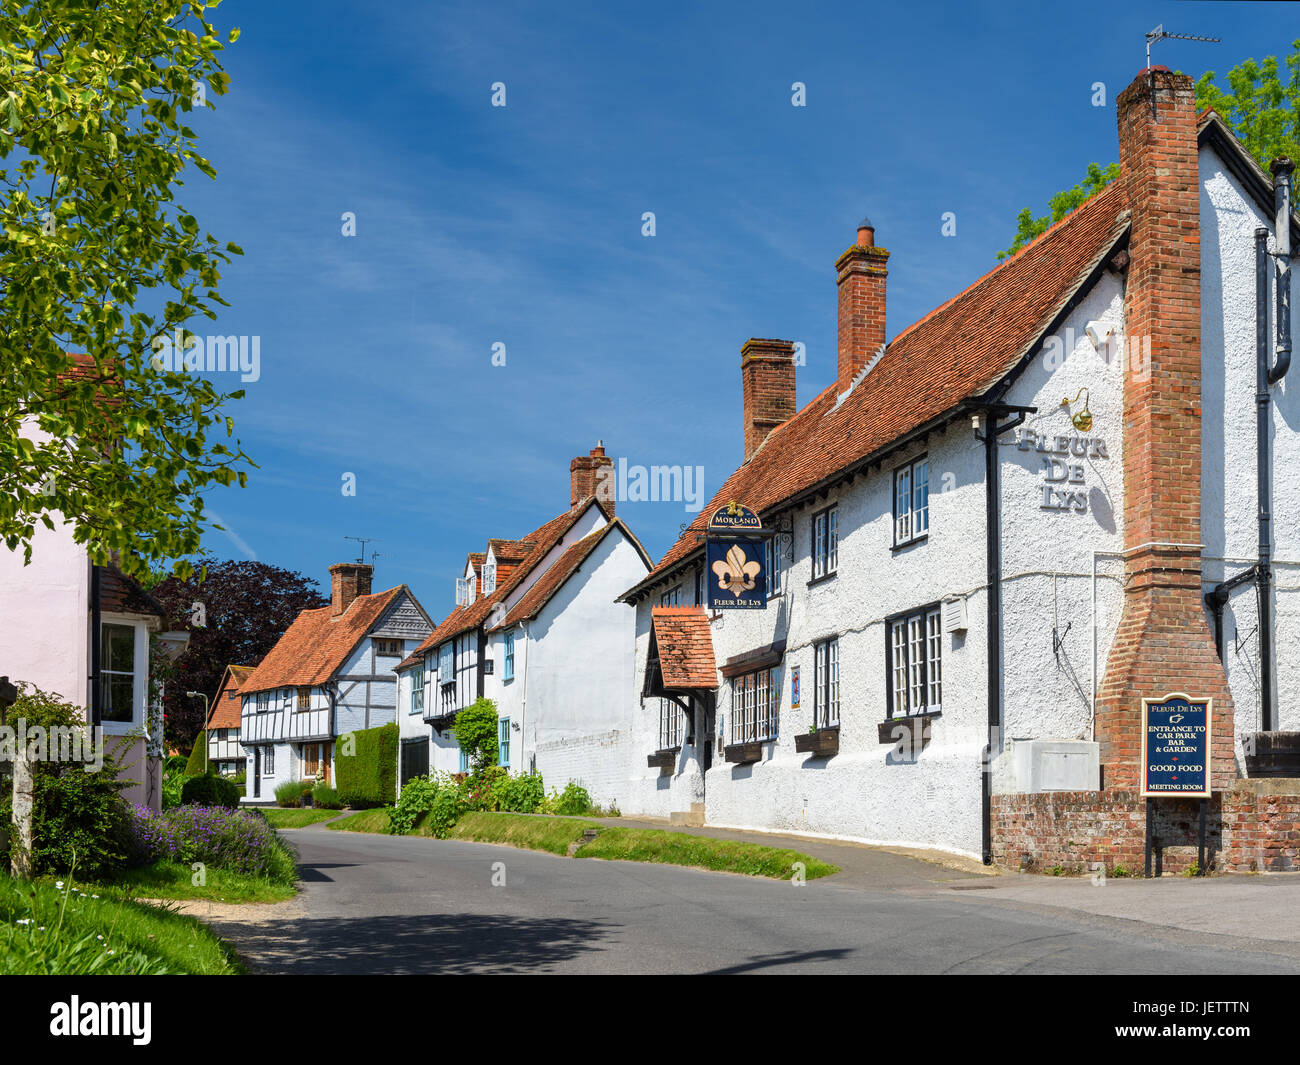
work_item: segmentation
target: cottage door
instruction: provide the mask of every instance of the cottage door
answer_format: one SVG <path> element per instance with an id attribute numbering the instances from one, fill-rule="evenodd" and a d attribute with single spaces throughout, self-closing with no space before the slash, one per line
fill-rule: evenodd
<path id="1" fill-rule="evenodd" d="M 261 765 L 262 763 L 260 747 L 254 747 L 253 798 L 260 798 L 261 790 Z"/>

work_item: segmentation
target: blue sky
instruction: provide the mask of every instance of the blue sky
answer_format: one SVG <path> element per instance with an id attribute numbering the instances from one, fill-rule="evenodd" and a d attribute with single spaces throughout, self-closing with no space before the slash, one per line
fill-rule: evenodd
<path id="1" fill-rule="evenodd" d="M 1054 12 L 1039 4 L 611 4 L 224 2 L 216 21 L 243 34 L 224 54 L 232 91 L 191 122 L 219 174 L 214 184 L 195 172 L 178 197 L 216 237 L 245 248 L 222 280 L 228 308 L 210 331 L 261 337 L 261 376 L 230 409 L 245 448 L 259 464 L 245 489 L 214 490 L 206 502 L 231 533 L 210 532 L 204 543 L 218 557 L 254 557 L 326 580 L 328 565 L 357 555 L 345 536 L 377 537 L 376 588 L 407 582 L 437 621 L 454 605 L 453 579 L 489 536 L 518 537 L 568 507 L 568 461 L 603 439 L 609 454 L 634 464 L 703 466 L 706 501 L 741 460 L 739 349 L 749 336 L 790 338 L 806 345 L 797 391 L 802 406 L 835 378 L 835 260 L 867 213 L 891 255 L 888 300 L 890 337 L 987 271 L 1013 236 L 1017 212 L 1080 180 L 1087 162 L 1117 159 L 1113 98 L 1142 68 L 1147 29 L 1222 36 L 1223 44 L 1160 42 L 1152 60 L 1193 74 L 1287 51 L 1297 33 L 1294 6 L 1208 3 L 1064 5 Z M 681 502 L 620 503 L 618 509 L 657 560 L 692 516 Z M 506 107 L 491 107 L 493 82 L 506 84 Z M 791 106 L 793 82 L 806 84 L 806 107 Z M 342 236 L 343 212 L 356 213 L 356 236 Z M 946 211 L 956 213 L 956 236 L 940 235 Z M 1106 107 L 1092 106 L 1094 82 L 1106 84 Z M 645 211 L 655 213 L 656 235 L 641 235 Z M 356 474 L 356 496 L 342 495 L 344 473 Z M 506 366 L 492 366 L 493 344 L 505 344 Z"/>

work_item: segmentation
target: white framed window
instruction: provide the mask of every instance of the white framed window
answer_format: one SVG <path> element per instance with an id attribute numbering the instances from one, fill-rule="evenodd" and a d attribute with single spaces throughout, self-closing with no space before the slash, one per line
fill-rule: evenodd
<path id="1" fill-rule="evenodd" d="M 675 607 L 681 605 L 681 594 L 682 590 L 680 584 L 663 593 L 660 597 L 659 606 Z"/>
<path id="2" fill-rule="evenodd" d="M 472 576 L 456 579 L 456 605 L 471 605 L 476 599 L 476 578 Z"/>
<path id="3" fill-rule="evenodd" d="M 422 662 L 412 667 L 409 673 L 411 687 L 410 708 L 409 712 L 413 714 L 422 711 L 424 706 L 424 666 Z"/>
<path id="4" fill-rule="evenodd" d="M 836 572 L 838 560 L 838 531 L 837 506 L 832 506 L 813 515 L 812 539 L 813 543 L 812 558 L 813 581 L 830 576 Z"/>
<path id="5" fill-rule="evenodd" d="M 659 709 L 658 749 L 663 750 L 681 747 L 682 742 L 682 726 L 683 716 L 681 708 L 669 699 L 659 698 Z"/>
<path id="6" fill-rule="evenodd" d="M 439 684 L 448 684 L 455 681 L 455 662 L 454 645 L 450 642 L 441 646 L 439 653 Z"/>
<path id="7" fill-rule="evenodd" d="M 496 582 L 496 567 L 495 562 L 485 562 L 481 570 L 481 583 L 483 595 L 487 595 L 491 593 L 495 590 Z"/>
<path id="8" fill-rule="evenodd" d="M 929 520 L 928 509 L 928 457 L 923 456 L 895 470 L 894 489 L 895 546 L 907 544 L 928 535 Z"/>
<path id="9" fill-rule="evenodd" d="M 838 638 L 834 637 L 814 644 L 815 671 L 814 680 L 814 725 L 818 728 L 832 728 L 840 726 L 840 696 Z"/>
<path id="10" fill-rule="evenodd" d="M 263 748 L 262 767 L 262 771 L 264 775 L 275 775 L 275 748 L 269 745 Z"/>
<path id="11" fill-rule="evenodd" d="M 935 604 L 914 612 L 889 619 L 887 624 L 890 676 L 888 695 L 890 717 L 940 712 L 942 707 L 942 625 L 940 607 Z"/>
<path id="12" fill-rule="evenodd" d="M 783 594 L 785 587 L 785 578 L 786 566 L 783 552 L 779 544 L 779 536 L 775 536 L 765 541 L 765 565 L 768 596 L 771 597 Z"/>
<path id="13" fill-rule="evenodd" d="M 779 690 L 772 667 L 732 678 L 731 743 L 740 743 L 774 739 L 777 732 Z"/>
<path id="14" fill-rule="evenodd" d="M 257 712 L 268 712 L 271 707 L 272 692 L 268 691 L 256 692 L 256 708 Z"/>
<path id="15" fill-rule="evenodd" d="M 100 683 L 101 689 L 101 719 L 106 722 L 133 722 L 135 709 L 135 640 L 136 632 L 134 626 L 104 622 L 101 627 Z"/>

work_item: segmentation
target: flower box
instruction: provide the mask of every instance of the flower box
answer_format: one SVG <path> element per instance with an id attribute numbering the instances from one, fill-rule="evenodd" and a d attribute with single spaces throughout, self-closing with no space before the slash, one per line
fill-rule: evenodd
<path id="1" fill-rule="evenodd" d="M 930 740 L 932 722 L 942 715 L 937 712 L 895 717 L 880 723 L 878 727 L 878 737 L 881 744 L 894 745 L 903 744 L 904 750 L 919 753 Z"/>
<path id="2" fill-rule="evenodd" d="M 748 764 L 761 761 L 763 753 L 763 741 L 751 741 L 724 746 L 724 761 L 739 764 Z"/>
<path id="3" fill-rule="evenodd" d="M 795 750 L 800 753 L 811 754 L 815 757 L 828 757 L 837 753 L 839 746 L 839 726 L 818 729 L 817 731 L 797 734 L 795 738 Z"/>
<path id="4" fill-rule="evenodd" d="M 659 750 L 647 756 L 647 763 L 649 768 L 668 769 L 674 768 L 680 748 L 673 747 Z"/>

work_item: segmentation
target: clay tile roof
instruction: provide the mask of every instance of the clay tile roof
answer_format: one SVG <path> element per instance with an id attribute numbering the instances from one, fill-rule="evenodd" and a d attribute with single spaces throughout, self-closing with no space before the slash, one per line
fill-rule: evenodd
<path id="1" fill-rule="evenodd" d="M 154 615 L 166 622 L 167 618 L 166 612 L 157 602 L 137 581 L 125 574 L 115 565 L 98 566 L 100 585 L 100 602 L 102 610 L 111 613 Z"/>
<path id="2" fill-rule="evenodd" d="M 635 595 L 671 567 L 701 549 L 697 536 L 716 507 L 735 499 L 760 512 L 771 509 L 845 469 L 886 451 L 899 439 L 991 391 L 1026 357 L 1124 234 L 1129 221 L 1121 182 L 1116 180 L 1023 249 L 897 336 L 870 372 L 859 380 L 837 407 L 837 384 L 831 385 L 775 431 L 724 484 L 646 579 L 624 594 L 624 598 Z"/>
<path id="3" fill-rule="evenodd" d="M 222 684 L 211 707 L 211 715 L 206 728 L 211 729 L 239 729 L 241 725 L 241 700 L 237 697 L 241 686 L 256 669 L 251 666 L 229 665 L 224 674 Z"/>
<path id="4" fill-rule="evenodd" d="M 708 617 L 702 607 L 655 607 L 652 611 L 652 622 L 663 684 L 666 689 L 717 689 L 718 680 Z"/>
<path id="5" fill-rule="evenodd" d="M 506 574 L 499 569 L 496 589 L 487 595 L 477 594 L 473 603 L 456 607 L 413 652 L 396 667 L 400 672 L 423 661 L 425 652 L 453 637 L 475 629 L 486 619 L 494 606 L 505 599 L 533 570 L 587 510 L 594 496 L 549 521 L 519 541 L 500 541 L 528 549 Z"/>
<path id="6" fill-rule="evenodd" d="M 594 532 L 571 545 L 546 571 L 519 600 L 501 623 L 494 627 L 494 631 L 506 628 L 520 621 L 534 618 L 537 614 L 577 571 L 612 529 L 619 528 L 640 553 L 646 564 L 647 571 L 651 568 L 651 561 L 639 542 L 622 520 L 616 518 Z"/>
<path id="7" fill-rule="evenodd" d="M 241 694 L 295 686 L 314 686 L 326 683 L 343 664 L 347 657 L 402 591 L 408 591 L 403 585 L 385 591 L 355 598 L 346 611 L 337 617 L 331 616 L 332 606 L 303 610 L 269 653 L 241 686 Z"/>

